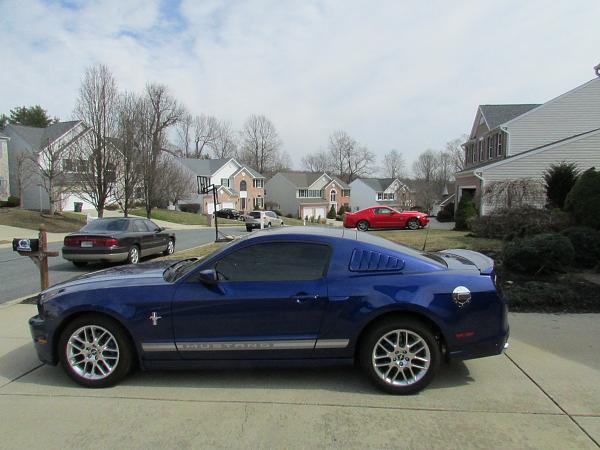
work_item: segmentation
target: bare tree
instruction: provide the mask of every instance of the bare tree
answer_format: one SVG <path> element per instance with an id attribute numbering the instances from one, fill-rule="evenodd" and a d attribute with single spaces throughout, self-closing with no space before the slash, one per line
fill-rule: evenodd
<path id="1" fill-rule="evenodd" d="M 74 112 L 75 117 L 85 123 L 89 130 L 79 142 L 76 153 L 76 159 L 87 162 L 81 166 L 83 170 L 78 177 L 78 188 L 82 194 L 96 209 L 99 217 L 103 217 L 104 207 L 114 188 L 117 157 L 114 146 L 110 144 L 110 140 L 116 136 L 118 116 L 118 94 L 116 82 L 107 66 L 103 65 L 97 65 L 87 69 L 80 87 L 78 100 Z"/>
<path id="2" fill-rule="evenodd" d="M 494 182 L 488 185 L 483 192 L 483 199 L 494 208 L 507 207 L 505 208 L 519 207 L 527 205 L 543 205 L 545 201 L 545 189 L 542 181 L 537 179 L 525 178 L 520 179 L 508 180 Z"/>
<path id="3" fill-rule="evenodd" d="M 19 206 L 22 207 L 23 198 L 22 198 L 23 190 L 32 184 L 32 174 L 35 173 L 35 168 L 32 163 L 30 155 L 26 152 L 20 152 L 15 156 L 14 177 L 16 190 L 16 194 L 19 199 Z"/>
<path id="4" fill-rule="evenodd" d="M 306 170 L 312 172 L 333 172 L 332 167 L 332 163 L 331 159 L 330 154 L 322 150 L 320 150 L 312 154 L 309 154 L 302 158 L 302 167 Z"/>
<path id="5" fill-rule="evenodd" d="M 436 176 L 438 184 L 443 188 L 450 179 L 454 178 L 454 164 L 452 155 L 448 152 L 444 151 L 439 151 L 437 155 L 437 167 Z"/>
<path id="6" fill-rule="evenodd" d="M 466 142 L 469 138 L 468 134 L 464 134 L 459 137 L 447 142 L 445 146 L 445 151 L 450 154 L 454 172 L 458 172 L 463 170 L 466 165 L 466 159 L 464 150 L 461 145 Z"/>
<path id="7" fill-rule="evenodd" d="M 166 86 L 158 84 L 149 84 L 146 88 L 145 96 L 140 105 L 139 129 L 140 133 L 138 140 L 139 144 L 142 176 L 141 185 L 143 192 L 146 214 L 150 219 L 152 209 L 160 200 L 160 186 L 162 150 L 166 140 L 166 134 L 169 128 L 177 124 L 184 114 L 184 110 L 170 94 Z"/>
<path id="8" fill-rule="evenodd" d="M 430 182 L 435 181 L 436 175 L 438 168 L 438 160 L 437 156 L 433 150 L 427 150 L 419 155 L 417 159 L 413 164 L 413 171 L 416 179 L 420 180 L 424 180 L 426 182 Z"/>
<path id="9" fill-rule="evenodd" d="M 49 213 L 52 215 L 56 213 L 57 207 L 60 203 L 63 195 L 72 188 L 69 178 L 70 172 L 76 172 L 75 168 L 76 160 L 72 159 L 73 153 L 73 149 L 72 142 L 61 143 L 48 140 L 45 146 L 37 153 L 32 152 L 28 154 L 29 160 L 40 178 L 40 185 L 47 193 L 49 200 Z"/>
<path id="10" fill-rule="evenodd" d="M 189 196 L 194 193 L 196 181 L 189 172 L 182 167 L 171 157 L 164 156 L 160 164 L 160 171 L 161 173 L 159 191 L 160 190 L 162 199 L 166 200 L 174 205 L 180 200 Z"/>
<path id="11" fill-rule="evenodd" d="M 193 135 L 194 151 L 192 157 L 195 158 L 208 158 L 209 156 L 208 151 L 212 149 L 216 142 L 220 131 L 219 122 L 215 117 L 204 115 L 194 117 L 194 126 Z"/>
<path id="12" fill-rule="evenodd" d="M 234 157 L 237 153 L 237 139 L 230 123 L 222 120 L 218 125 L 216 137 L 212 145 L 211 144 L 214 158 L 223 159 Z"/>
<path id="13" fill-rule="evenodd" d="M 384 155 L 383 165 L 384 163 L 383 172 L 385 177 L 392 178 L 396 178 L 403 177 L 405 173 L 405 167 L 406 165 L 403 157 L 401 153 L 394 149 L 393 149 Z"/>
<path id="14" fill-rule="evenodd" d="M 194 118 L 190 113 L 185 113 L 177 124 L 176 127 L 176 131 L 178 140 L 178 144 L 182 151 L 184 157 L 188 158 L 191 152 L 192 146 L 194 139 Z"/>
<path id="15" fill-rule="evenodd" d="M 112 142 L 119 154 L 118 163 L 116 167 L 116 180 L 114 194 L 117 201 L 123 210 L 125 217 L 129 216 L 129 212 L 137 196 L 137 191 L 140 185 L 141 179 L 141 156 L 139 146 L 139 140 L 143 138 L 140 134 L 141 129 L 140 125 L 142 104 L 143 100 L 130 93 L 125 93 L 120 96 L 118 111 L 118 118 L 117 137 Z"/>
<path id="16" fill-rule="evenodd" d="M 274 125 L 268 118 L 263 115 L 251 115 L 245 122 L 241 131 L 241 140 L 240 159 L 261 173 L 269 173 L 278 161 L 280 157 L 279 153 L 281 142 Z"/>
<path id="17" fill-rule="evenodd" d="M 348 154 L 352 152 L 358 144 L 354 139 L 349 136 L 344 130 L 339 130 L 332 133 L 329 137 L 329 149 L 332 167 L 333 167 L 337 175 L 341 178 L 345 178 L 344 176 L 346 169 L 347 163 L 346 159 Z"/>

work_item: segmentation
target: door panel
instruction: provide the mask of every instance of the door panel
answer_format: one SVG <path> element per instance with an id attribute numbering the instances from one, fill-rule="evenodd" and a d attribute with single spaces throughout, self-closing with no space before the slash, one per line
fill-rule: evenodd
<path id="1" fill-rule="evenodd" d="M 297 282 L 249 282 L 222 282 L 216 287 L 209 287 L 199 282 L 184 283 L 177 291 L 173 303 L 173 319 L 176 344 L 181 356 L 186 359 L 249 359 L 296 358 L 309 357 L 312 353 L 322 317 L 328 302 L 325 281 L 320 280 Z"/>

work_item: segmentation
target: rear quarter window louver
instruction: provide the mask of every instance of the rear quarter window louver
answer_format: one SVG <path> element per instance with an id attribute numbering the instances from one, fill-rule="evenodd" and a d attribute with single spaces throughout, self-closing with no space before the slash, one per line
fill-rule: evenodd
<path id="1" fill-rule="evenodd" d="M 400 258 L 375 251 L 355 249 L 352 254 L 349 267 L 350 271 L 361 272 L 377 272 L 401 270 L 404 266 L 404 261 Z"/>

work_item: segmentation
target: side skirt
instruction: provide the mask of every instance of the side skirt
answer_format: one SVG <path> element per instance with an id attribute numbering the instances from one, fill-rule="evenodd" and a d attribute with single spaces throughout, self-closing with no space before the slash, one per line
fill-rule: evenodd
<path id="1" fill-rule="evenodd" d="M 310 359 L 300 359 L 254 360 L 142 360 L 142 369 L 147 370 L 180 370 L 238 368 L 288 368 L 309 367 L 313 368 L 320 367 L 331 367 L 351 365 L 355 363 L 353 358 L 314 358 Z"/>

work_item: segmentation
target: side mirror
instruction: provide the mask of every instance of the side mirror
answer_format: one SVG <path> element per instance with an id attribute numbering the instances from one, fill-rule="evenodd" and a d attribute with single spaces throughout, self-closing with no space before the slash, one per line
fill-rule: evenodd
<path id="1" fill-rule="evenodd" d="M 164 231 L 166 229 L 163 227 L 157 227 L 155 230 L 156 234 L 157 233 Z"/>
<path id="2" fill-rule="evenodd" d="M 215 269 L 207 269 L 203 270 L 198 273 L 198 277 L 200 281 L 201 282 L 206 285 L 214 285 L 218 284 L 218 277 L 216 272 Z"/>

